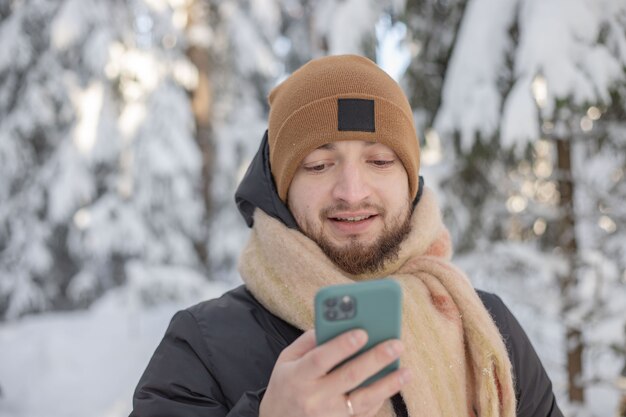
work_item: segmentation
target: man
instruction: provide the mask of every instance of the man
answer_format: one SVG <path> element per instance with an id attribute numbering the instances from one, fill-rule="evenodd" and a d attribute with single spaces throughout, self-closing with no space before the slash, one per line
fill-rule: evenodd
<path id="1" fill-rule="evenodd" d="M 269 129 L 235 196 L 239 208 L 252 232 L 238 267 L 245 284 L 216 300 L 207 301 L 176 314 L 135 390 L 133 416 L 259 416 L 264 417 L 313 416 L 450 416 L 561 417 L 547 375 L 520 325 L 496 295 L 474 290 L 465 276 L 450 263 L 451 243 L 433 195 L 419 176 L 419 148 L 410 105 L 398 84 L 366 57 L 335 56 L 313 60 L 302 67 L 270 93 Z M 317 347 L 313 331 L 313 296 L 322 286 L 391 276 L 403 287 L 403 317 L 402 340 L 389 340 L 336 368 L 366 343 L 367 335 L 361 329 L 346 333 Z M 399 357 L 401 368 L 370 386 L 355 389 L 362 382 Z"/>

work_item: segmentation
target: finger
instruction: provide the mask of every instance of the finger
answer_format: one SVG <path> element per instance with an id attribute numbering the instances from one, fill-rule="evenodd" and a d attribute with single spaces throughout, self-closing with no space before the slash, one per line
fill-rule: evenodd
<path id="1" fill-rule="evenodd" d="M 386 366 L 398 359 L 403 350 L 403 346 L 399 339 L 388 340 L 377 345 L 341 366 L 326 377 L 328 383 L 324 387 L 331 392 L 348 392 L 360 385 L 363 382 L 380 371 Z"/>
<path id="2" fill-rule="evenodd" d="M 359 414 L 359 417 L 373 417 L 377 414 L 384 404 L 384 402 L 382 402 L 369 409 L 371 410 L 363 414 Z"/>
<path id="3" fill-rule="evenodd" d="M 302 357 L 302 361 L 300 365 L 300 372 L 312 378 L 322 377 L 334 367 L 355 353 L 367 343 L 367 334 L 364 330 L 358 329 L 346 332 L 311 350 Z"/>
<path id="4" fill-rule="evenodd" d="M 308 352 L 312 349 L 316 347 L 315 331 L 312 329 L 305 332 L 300 336 L 293 342 L 282 351 L 279 357 L 277 362 L 281 362 L 292 361 L 299 359 Z"/>
<path id="5" fill-rule="evenodd" d="M 376 412 L 385 401 L 397 393 L 411 380 L 412 376 L 411 372 L 407 368 L 402 368 L 386 376 L 372 384 L 366 387 L 358 389 L 349 394 L 349 397 L 356 415 L 371 415 Z"/>

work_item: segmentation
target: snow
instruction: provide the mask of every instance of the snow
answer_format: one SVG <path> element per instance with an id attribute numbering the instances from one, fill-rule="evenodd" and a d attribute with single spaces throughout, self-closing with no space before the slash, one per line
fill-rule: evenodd
<path id="1" fill-rule="evenodd" d="M 315 21 L 316 27 L 316 31 L 327 39 L 329 55 L 357 53 L 363 51 L 363 34 L 376 23 L 379 14 L 377 11 L 378 4 L 371 0 L 352 0 L 340 1 L 330 0 L 325 2 L 326 8 L 319 8 L 320 12 Z M 346 30 L 347 26 L 353 30 Z"/>
<path id="2" fill-rule="evenodd" d="M 499 133 L 503 144 L 509 147 L 523 147 L 530 141 L 540 137 L 536 104 L 530 94 L 532 80 L 539 74 L 546 79 L 548 96 L 540 114 L 548 121 L 555 117 L 556 99 L 569 99 L 576 107 L 596 103 L 610 104 L 610 90 L 623 79 L 624 41 L 616 21 L 624 11 L 624 3 L 618 0 L 470 0 L 460 30 L 460 37 L 454 48 L 446 76 L 442 97 L 442 105 L 433 124 L 440 133 L 460 132 L 463 152 L 471 149 L 478 135 L 485 139 Z M 508 72 L 506 61 L 509 53 L 513 59 L 511 92 L 502 100 L 502 76 Z M 607 45 L 596 41 L 603 27 L 612 41 Z M 515 23 L 519 32 L 517 44 L 513 43 L 508 31 Z"/>
<path id="3" fill-rule="evenodd" d="M 516 139 L 519 137 L 526 138 L 536 138 L 539 131 L 539 114 L 536 103 L 532 95 L 531 88 L 532 81 L 526 79 L 518 82 L 514 87 L 508 99 L 505 103 L 502 116 L 502 145 L 508 148 L 514 148 L 517 143 Z"/>
<path id="4" fill-rule="evenodd" d="M 552 117 L 554 110 L 554 99 L 571 96 L 576 104 L 603 102 L 608 100 L 607 90 L 619 79 L 621 71 L 620 65 L 604 45 L 595 43 L 602 25 L 607 18 L 605 14 L 610 0 L 597 1 L 583 0 L 554 0 L 550 1 L 528 0 L 522 3 L 520 14 L 520 42 L 515 60 L 515 75 L 531 77 L 538 72 L 543 72 L 549 86 L 550 102 L 544 113 L 547 118 Z"/>
<path id="5" fill-rule="evenodd" d="M 18 322 L 6 323 L 0 326 L 0 417 L 116 417 L 127 416 L 131 410 L 132 393 L 151 356 L 163 335 L 174 313 L 204 299 L 217 297 L 230 287 L 210 283 L 205 285 L 197 292 L 175 302 L 161 302 L 146 308 L 136 299 L 135 290 L 130 287 L 120 288 L 110 292 L 86 311 L 50 313 L 26 318 Z"/>
<path id="6" fill-rule="evenodd" d="M 21 26 L 24 13 L 24 9 L 19 9 L 12 14 L 0 28 L 0 39 L 3 39 L 0 43 L 0 72 L 4 72 L 7 68 L 11 67 L 24 68 L 32 58 L 32 51 L 26 39 L 22 33 Z"/>
<path id="7" fill-rule="evenodd" d="M 365 0 L 324 0 L 319 2 L 313 10 L 312 18 L 313 22 L 313 31 L 319 42 L 326 43 L 328 48 L 326 54 L 330 55 L 343 54 L 359 54 L 363 52 L 367 43 L 373 41 L 375 36 L 374 27 L 384 11 L 397 14 L 404 9 L 405 0 L 387 0 L 383 1 Z"/>
<path id="8" fill-rule="evenodd" d="M 268 44 L 267 39 L 258 32 L 260 30 L 250 16 L 235 2 L 224 2 L 220 7 L 229 26 L 230 40 L 233 44 L 237 58 L 237 64 L 243 75 L 249 75 L 257 72 L 265 76 L 274 76 L 278 75 L 279 67 L 274 58 L 271 43 Z M 269 25 L 276 24 L 277 17 L 273 12 L 263 13 L 260 17 L 270 19 L 268 22 L 262 22 L 263 26 L 266 23 Z M 259 12 L 258 8 L 253 8 L 253 12 Z"/>
<path id="9" fill-rule="evenodd" d="M 514 314 L 529 337 L 553 384 L 553 388 L 560 407 L 566 416 L 609 416 L 615 413 L 620 394 L 615 383 L 624 361 L 618 353 L 606 348 L 607 344 L 614 343 L 616 347 L 624 343 L 624 335 L 621 331 L 623 318 L 626 314 L 626 307 L 622 301 L 613 306 L 614 310 L 601 317 L 587 317 L 587 321 L 592 320 L 593 325 L 587 322 L 584 335 L 585 351 L 583 379 L 590 381 L 596 379 L 602 382 L 588 383 L 586 394 L 587 402 L 585 408 L 573 407 L 567 402 L 567 384 L 565 368 L 565 327 L 559 315 L 560 306 L 558 290 L 550 285 L 565 266 L 558 256 L 547 256 L 530 243 L 508 243 L 498 244 L 454 258 L 455 263 L 465 271 L 476 288 L 496 293 Z M 626 300 L 625 289 L 616 299 Z"/>
<path id="10" fill-rule="evenodd" d="M 450 61 L 442 94 L 442 105 L 434 123 L 436 130 L 441 133 L 459 129 L 461 136 L 461 148 L 467 152 L 473 145 L 476 132 L 488 137 L 497 129 L 500 115 L 501 100 L 497 84 L 497 79 L 504 65 L 504 53 L 510 47 L 507 32 L 513 20 L 517 1 L 509 0 L 475 0 L 469 2 L 459 32 L 459 37 Z M 486 19 L 486 15 L 495 18 Z"/>
<path id="11" fill-rule="evenodd" d="M 83 17 L 89 13 L 89 9 L 96 6 L 89 0 L 68 0 L 62 4 L 61 8 L 51 25 L 51 31 L 50 36 L 52 45 L 56 48 L 62 50 L 66 49 L 74 43 L 82 39 L 85 35 L 88 29 L 88 23 Z"/>
<path id="12" fill-rule="evenodd" d="M 73 214 L 75 209 L 91 199 L 95 193 L 94 181 L 87 165 L 84 157 L 80 154 L 80 150 L 73 146 L 68 141 L 59 146 L 57 154 L 51 161 L 49 172 L 50 178 L 55 178 L 56 180 L 50 184 L 49 205 L 49 219 L 56 223 L 60 223 Z"/>
<path id="13" fill-rule="evenodd" d="M 415 66 L 427 80 L 408 94 L 420 105 L 420 89 L 445 83 L 433 131 L 428 128 L 436 109 L 425 104 L 415 112 L 420 130 L 427 130 L 422 173 L 439 198 L 454 240 L 470 250 L 455 258 L 477 287 L 498 293 L 524 325 L 552 379 L 561 406 L 567 409 L 564 324 L 581 325 L 586 346 L 583 381 L 587 384 L 587 409 L 570 411 L 578 417 L 613 415 L 617 398 L 614 381 L 625 359 L 610 346 L 625 346 L 626 268 L 624 152 L 626 127 L 608 108 L 614 88 L 626 100 L 623 69 L 626 65 L 626 10 L 624 0 L 469 0 L 458 33 L 454 16 L 461 13 L 460 1 L 444 1 L 428 12 L 411 10 L 410 21 L 401 22 L 406 0 L 326 0 L 314 3 L 269 0 L 216 2 L 205 22 L 184 33 L 188 0 L 138 0 L 130 4 L 95 0 L 36 0 L 15 2 L 0 24 L 0 263 L 0 300 L 8 322 L 0 323 L 0 416 L 115 416 L 128 414 L 132 391 L 174 312 L 202 299 L 214 297 L 238 281 L 235 263 L 249 232 L 236 209 L 232 196 L 267 126 L 267 91 L 310 57 L 343 52 L 373 54 L 373 36 L 378 37 L 377 62 L 403 84 L 406 65 Z M 565 300 L 557 279 L 569 269 L 558 249 L 541 247 L 537 241 L 506 240 L 514 227 L 527 234 L 540 219 L 550 234 L 559 215 L 553 148 L 541 154 L 538 140 L 543 133 L 572 138 L 578 247 L 578 287 Z M 198 72 L 184 54 L 189 43 L 204 47 L 211 57 L 212 133 L 211 214 L 204 211 L 200 173 L 203 161 L 195 141 L 194 121 L 188 94 L 198 83 Z M 487 169 L 452 152 L 451 137 L 456 131 L 463 151 L 471 150 L 477 139 L 519 151 L 529 144 L 539 160 L 512 164 L 499 153 Z M 46 313 L 17 320 L 22 314 L 54 308 L 64 290 L 63 302 L 83 306 L 106 294 L 86 311 Z M 587 136 L 580 133 L 580 122 L 592 104 L 600 112 Z M 545 102 L 538 104 L 532 88 L 544 81 Z M 440 62 L 456 40 L 445 78 Z M 69 258 L 72 268 L 58 272 L 58 255 Z M 538 179 L 529 177 L 541 162 L 549 172 Z M 562 122 L 553 121 L 556 99 L 567 101 L 559 111 Z M 196 247 L 205 245 L 210 262 L 199 259 Z M 522 202 L 513 214 L 507 211 L 506 200 Z M 561 307 L 565 302 L 575 305 L 564 319 Z M 207 284 L 206 275 L 230 284 Z M 544 149 L 554 145 L 545 138 Z"/>
<path id="14" fill-rule="evenodd" d="M 399 22 L 392 24 L 390 16 L 385 15 L 376 24 L 376 30 L 378 42 L 376 61 L 377 64 L 395 80 L 399 83 L 411 61 L 411 53 L 405 44 L 407 40 L 407 33 L 406 24 Z"/>

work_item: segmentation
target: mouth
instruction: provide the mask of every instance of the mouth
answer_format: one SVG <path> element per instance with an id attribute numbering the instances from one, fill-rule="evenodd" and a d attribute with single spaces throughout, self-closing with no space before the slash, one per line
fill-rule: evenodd
<path id="1" fill-rule="evenodd" d="M 369 214 L 371 215 L 351 216 L 345 216 L 329 217 L 332 221 L 342 222 L 355 223 L 370 219 L 371 218 L 377 216 L 374 214 Z"/>
<path id="2" fill-rule="evenodd" d="M 340 213 L 339 214 L 328 217 L 329 222 L 339 235 L 350 235 L 352 236 L 364 233 L 368 231 L 370 227 L 379 216 L 378 214 L 369 213 L 357 214 Z"/>

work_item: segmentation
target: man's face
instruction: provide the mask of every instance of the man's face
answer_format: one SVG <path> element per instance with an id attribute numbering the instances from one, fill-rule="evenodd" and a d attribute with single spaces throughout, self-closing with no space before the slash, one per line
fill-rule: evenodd
<path id="1" fill-rule="evenodd" d="M 387 260 L 395 258 L 399 250 L 399 245 L 410 231 L 411 202 L 409 196 L 409 187 L 407 174 L 401 161 L 392 149 L 383 144 L 361 141 L 341 141 L 325 145 L 311 152 L 302 162 L 295 174 L 288 192 L 288 205 L 302 231 L 319 245 L 329 258 L 343 270 L 354 275 L 379 270 Z"/>

